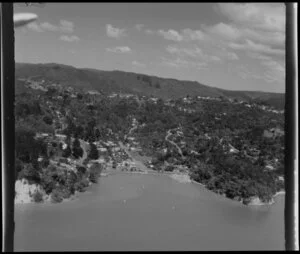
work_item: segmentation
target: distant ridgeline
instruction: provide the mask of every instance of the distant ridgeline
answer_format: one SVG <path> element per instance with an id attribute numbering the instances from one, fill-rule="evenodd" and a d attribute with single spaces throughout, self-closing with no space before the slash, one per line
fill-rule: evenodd
<path id="1" fill-rule="evenodd" d="M 247 204 L 256 198 L 263 202 L 271 202 L 274 194 L 284 188 L 284 129 L 283 94 L 278 94 L 255 92 L 229 91 L 205 86 L 195 82 L 173 80 L 117 71 L 101 71 L 85 69 L 77 69 L 69 66 L 54 64 L 16 64 L 16 104 L 15 108 L 16 130 L 16 173 L 19 180 L 26 179 L 32 183 L 39 184 L 47 195 L 52 195 L 53 200 L 59 201 L 75 192 L 84 190 L 89 181 L 96 182 L 101 170 L 110 165 L 114 168 L 122 167 L 129 156 L 117 145 L 121 142 L 139 154 L 139 158 L 145 160 L 145 166 L 158 171 L 180 171 L 188 174 L 194 180 L 203 184 L 212 191 Z M 268 102 L 278 101 L 277 107 L 269 105 Z M 41 200 L 41 194 L 36 194 L 34 199 Z"/>
<path id="2" fill-rule="evenodd" d="M 63 85 L 86 90 L 93 90 L 107 94 L 114 92 L 118 92 L 129 93 L 139 95 L 152 96 L 164 99 L 174 99 L 183 97 L 189 95 L 197 95 L 202 96 L 230 98 L 250 102 L 262 103 L 265 105 L 274 107 L 277 109 L 284 109 L 284 94 L 250 91 L 234 91 L 221 89 L 204 85 L 194 81 L 184 81 L 173 79 L 162 78 L 129 72 L 117 71 L 105 71 L 90 69 L 78 69 L 71 66 L 53 63 L 47 64 L 30 64 L 16 63 L 16 79 L 21 78 L 30 78 L 43 79 Z"/>

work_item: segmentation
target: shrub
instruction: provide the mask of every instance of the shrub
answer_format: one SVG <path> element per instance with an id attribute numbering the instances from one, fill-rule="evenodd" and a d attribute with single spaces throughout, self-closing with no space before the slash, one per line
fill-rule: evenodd
<path id="1" fill-rule="evenodd" d="M 89 163 L 89 159 L 87 158 L 83 160 L 82 164 L 85 166 Z"/>
<path id="2" fill-rule="evenodd" d="M 69 190 L 71 194 L 74 194 L 75 190 L 75 185 L 78 180 L 77 177 L 76 173 L 75 173 L 72 171 L 67 174 L 65 185 L 67 189 L 68 187 L 68 191 Z"/>
<path id="3" fill-rule="evenodd" d="M 81 178 L 86 174 L 87 170 L 85 167 L 80 166 L 78 167 L 77 168 L 77 175 Z"/>
<path id="4" fill-rule="evenodd" d="M 61 194 L 61 196 L 65 199 L 69 198 L 71 196 L 71 192 L 66 186 L 62 185 L 61 184 L 58 188 L 58 190 Z"/>
<path id="5" fill-rule="evenodd" d="M 42 178 L 41 185 L 44 190 L 45 190 L 46 194 L 50 194 L 55 187 L 56 183 L 57 182 L 53 179 L 51 174 L 49 173 L 47 173 L 42 176 Z"/>
<path id="6" fill-rule="evenodd" d="M 47 168 L 48 167 L 50 162 L 48 158 L 43 158 L 43 159 L 40 164 L 41 166 L 41 168 Z"/>
<path id="7" fill-rule="evenodd" d="M 43 120 L 46 124 L 51 125 L 53 124 L 53 119 L 49 116 L 47 115 L 43 117 Z"/>
<path id="8" fill-rule="evenodd" d="M 99 157 L 99 153 L 97 148 L 95 144 L 91 143 L 90 144 L 90 151 L 88 157 L 93 160 L 97 160 Z"/>
<path id="9" fill-rule="evenodd" d="M 77 160 L 78 158 L 83 156 L 83 149 L 80 147 L 73 147 L 73 152 L 72 154 Z"/>
<path id="10" fill-rule="evenodd" d="M 94 164 L 94 166 L 93 164 L 89 170 L 90 171 L 89 174 L 89 180 L 94 183 L 97 183 L 98 179 L 98 177 L 99 177 L 102 170 L 101 165 L 99 164 Z"/>
<path id="11" fill-rule="evenodd" d="M 43 194 L 39 191 L 37 190 L 32 196 L 32 197 L 34 201 L 34 202 L 39 203 L 43 202 Z"/>
<path id="12" fill-rule="evenodd" d="M 173 171 L 175 167 L 171 165 L 169 165 L 165 168 L 165 172 L 166 171 L 172 172 Z"/>
<path id="13" fill-rule="evenodd" d="M 55 203 L 59 203 L 63 201 L 63 197 L 61 191 L 60 193 L 59 189 L 54 189 L 51 194 L 51 202 Z"/>
<path id="14" fill-rule="evenodd" d="M 64 149 L 62 155 L 63 157 L 68 158 L 72 153 L 70 146 L 68 145 L 66 149 Z"/>
<path id="15" fill-rule="evenodd" d="M 18 173 L 23 169 L 23 162 L 17 158 L 15 160 L 15 178 L 17 181 L 18 177 Z"/>
<path id="16" fill-rule="evenodd" d="M 29 184 L 34 183 L 40 183 L 41 179 L 38 171 L 33 166 L 30 162 L 29 164 L 24 164 L 23 168 L 19 173 L 18 175 L 18 179 L 22 179 L 24 178 L 28 180 Z"/>
<path id="17" fill-rule="evenodd" d="M 75 190 L 81 192 L 85 191 L 85 188 L 89 186 L 89 181 L 86 179 L 82 179 L 74 185 Z"/>
<path id="18" fill-rule="evenodd" d="M 83 188 L 82 184 L 79 183 L 81 182 L 76 182 L 74 185 L 75 192 L 76 191 L 83 192 L 84 190 L 84 186 Z"/>

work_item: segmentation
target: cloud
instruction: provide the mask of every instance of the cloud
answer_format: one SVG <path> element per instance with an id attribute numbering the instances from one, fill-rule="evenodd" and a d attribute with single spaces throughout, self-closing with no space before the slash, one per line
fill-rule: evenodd
<path id="1" fill-rule="evenodd" d="M 198 57 L 203 55 L 203 53 L 201 49 L 197 47 L 195 48 L 179 48 L 175 46 L 169 45 L 166 49 L 169 53 L 174 54 L 176 54 L 182 56 Z"/>
<path id="2" fill-rule="evenodd" d="M 146 29 L 145 32 L 147 34 L 155 34 L 156 32 L 150 29 Z"/>
<path id="3" fill-rule="evenodd" d="M 231 61 L 240 59 L 238 55 L 238 51 L 244 51 L 245 55 L 260 62 L 263 59 L 258 59 L 258 56 L 248 56 L 248 53 L 256 53 L 262 57 L 267 57 L 268 55 L 282 57 L 285 55 L 285 17 L 284 4 L 254 3 L 221 3 L 215 5 L 217 10 L 227 19 L 212 25 L 200 24 L 199 29 L 193 29 L 187 28 L 179 30 L 173 28 L 162 30 L 164 29 L 152 30 L 150 29 L 144 30 L 146 34 L 158 35 L 167 40 L 175 41 L 179 45 L 184 45 L 186 48 L 171 46 L 167 47 L 167 51 L 172 54 L 176 54 L 181 59 L 185 57 L 196 57 L 207 62 L 220 62 L 223 58 Z M 193 42 L 199 46 L 199 49 L 186 46 L 189 42 Z M 206 54 L 200 51 L 200 45 L 211 53 L 205 52 Z"/>
<path id="4" fill-rule="evenodd" d="M 136 61 L 132 61 L 132 65 L 138 67 L 145 67 L 146 65 L 146 64 Z"/>
<path id="5" fill-rule="evenodd" d="M 27 28 L 35 32 L 44 32 L 44 30 L 35 22 L 29 24 L 28 23 Z"/>
<path id="6" fill-rule="evenodd" d="M 226 17 L 235 22 L 249 27 L 261 29 L 268 31 L 278 31 L 285 32 L 285 8 L 284 3 L 219 3 L 218 5 L 219 9 Z"/>
<path id="7" fill-rule="evenodd" d="M 225 52 L 229 49 L 237 51 L 245 51 L 246 56 L 259 61 L 268 59 L 270 55 L 281 57 L 285 56 L 285 9 L 284 4 L 271 3 L 220 3 L 215 5 L 215 9 L 228 18 L 229 22 L 224 21 L 211 26 L 201 25 L 202 30 L 209 36 L 211 44 L 225 48 Z M 227 59 L 232 60 L 237 59 L 233 54 L 229 54 Z"/>
<path id="8" fill-rule="evenodd" d="M 275 71 L 283 72 L 285 71 L 285 67 L 278 62 L 273 60 L 265 60 L 267 61 L 263 61 L 262 64 L 262 65 L 266 66 L 266 67 L 271 69 Z"/>
<path id="9" fill-rule="evenodd" d="M 275 61 L 271 59 L 272 60 L 264 60 L 260 62 L 262 71 L 262 74 L 257 74 L 257 72 L 251 71 L 246 66 L 242 65 L 237 66 L 235 72 L 239 76 L 244 79 L 253 79 L 264 80 L 264 81 L 269 83 L 278 82 L 283 83 L 285 79 L 285 66 L 277 61 Z"/>
<path id="10" fill-rule="evenodd" d="M 61 37 L 60 35 L 60 40 L 68 42 L 75 42 L 80 40 L 80 38 L 78 36 L 74 35 L 69 36 L 67 35 L 62 35 Z"/>
<path id="11" fill-rule="evenodd" d="M 285 8 L 284 4 L 270 3 L 217 3 L 217 9 L 230 20 L 231 24 L 220 23 L 209 27 L 205 27 L 206 32 L 213 36 L 217 36 L 222 39 L 237 43 L 242 43 L 251 44 L 251 42 L 258 44 L 264 44 L 268 47 L 276 47 L 272 50 L 267 49 L 267 51 L 279 52 L 283 52 L 285 41 Z"/>
<path id="12" fill-rule="evenodd" d="M 186 41 L 190 41 L 203 40 L 207 39 L 207 35 L 203 32 L 200 30 L 194 30 L 187 28 L 185 29 L 183 29 L 179 32 L 175 30 L 171 29 L 167 30 L 168 31 L 161 30 L 155 31 L 157 32 L 148 29 L 146 32 L 149 34 L 153 34 L 156 33 L 162 36 L 167 40 L 178 41 L 176 42 Z"/>
<path id="13" fill-rule="evenodd" d="M 126 36 L 125 29 L 121 29 L 116 27 L 114 27 L 110 24 L 107 24 L 106 27 L 107 36 L 110 37 L 119 39 L 120 38 L 124 36 Z"/>
<path id="14" fill-rule="evenodd" d="M 74 23 L 66 20 L 60 20 L 60 24 L 58 25 L 54 25 L 48 22 L 39 23 L 39 24 L 35 22 L 27 25 L 28 29 L 29 29 L 36 32 L 56 32 L 69 33 L 73 33 L 74 29 Z"/>
<path id="15" fill-rule="evenodd" d="M 107 48 L 105 49 L 109 52 L 118 53 L 127 53 L 131 52 L 131 49 L 127 46 L 119 46 L 117 47 L 111 48 Z"/>
<path id="16" fill-rule="evenodd" d="M 141 31 L 145 25 L 143 24 L 136 24 L 135 27 L 138 31 Z"/>
<path id="17" fill-rule="evenodd" d="M 60 28 L 62 32 L 68 33 L 72 33 L 74 30 L 74 26 L 73 22 L 72 22 L 65 20 L 60 20 L 60 24 L 61 24 Z"/>
<path id="18" fill-rule="evenodd" d="M 219 62 L 222 60 L 217 56 L 205 54 L 198 46 L 191 48 L 185 48 L 169 45 L 166 49 L 168 53 L 174 54 L 181 57 L 189 57 L 196 58 L 200 59 L 205 62 Z"/>
<path id="19" fill-rule="evenodd" d="M 203 40 L 207 39 L 208 38 L 206 34 L 203 31 L 199 30 L 194 30 L 187 28 L 188 29 L 183 29 L 182 32 L 184 37 L 186 41 Z"/>
<path id="20" fill-rule="evenodd" d="M 266 56 L 266 55 L 254 52 L 248 52 L 246 55 L 251 58 L 261 60 L 270 60 L 273 58 L 270 56 Z"/>
<path id="21" fill-rule="evenodd" d="M 239 29 L 231 25 L 230 25 L 222 22 L 215 25 L 209 26 L 205 26 L 203 25 L 204 30 L 209 34 L 217 37 L 220 39 L 230 40 L 230 41 L 239 39 L 242 35 Z"/>
<path id="22" fill-rule="evenodd" d="M 284 48 L 285 42 L 285 33 L 283 32 L 270 32 L 257 29 L 253 29 L 245 28 L 240 30 L 241 33 L 244 38 L 248 38 L 255 41 L 266 44 L 271 45 L 278 47 Z"/>
<path id="23" fill-rule="evenodd" d="M 259 75 L 258 74 L 251 71 L 245 66 L 244 65 L 240 65 L 236 67 L 235 73 L 237 73 L 237 75 L 243 79 L 263 79 L 263 76 Z"/>
<path id="24" fill-rule="evenodd" d="M 239 59 L 238 55 L 233 52 L 227 52 L 227 56 L 228 60 L 239 60 Z"/>
<path id="25" fill-rule="evenodd" d="M 162 60 L 161 65 L 165 66 L 179 69 L 182 68 L 195 68 L 199 70 L 202 69 L 207 69 L 207 63 L 204 62 L 192 61 L 185 60 L 179 57 L 178 57 L 175 59 L 169 59 L 162 57 L 161 60 Z"/>
<path id="26" fill-rule="evenodd" d="M 266 61 L 262 61 L 261 63 L 265 70 L 264 71 L 264 80 L 267 82 L 284 82 L 285 78 L 285 66 L 276 61 L 272 60 L 264 60 Z"/>
<path id="27" fill-rule="evenodd" d="M 46 22 L 40 24 L 40 28 L 44 31 L 58 32 L 60 30 L 59 26 L 56 26 L 50 23 Z"/>
<path id="28" fill-rule="evenodd" d="M 285 51 L 281 49 L 276 49 L 272 48 L 268 45 L 260 44 L 261 43 L 256 43 L 250 40 L 249 41 L 247 38 L 245 43 L 230 43 L 229 46 L 230 48 L 238 50 L 245 50 L 254 52 L 258 52 L 263 53 L 275 55 L 281 55 L 281 56 L 285 54 Z"/>
<path id="29" fill-rule="evenodd" d="M 183 40 L 183 36 L 178 33 L 177 31 L 171 29 L 167 31 L 161 30 L 158 31 L 158 34 L 162 35 L 165 39 L 170 40 L 177 41 L 181 41 Z"/>

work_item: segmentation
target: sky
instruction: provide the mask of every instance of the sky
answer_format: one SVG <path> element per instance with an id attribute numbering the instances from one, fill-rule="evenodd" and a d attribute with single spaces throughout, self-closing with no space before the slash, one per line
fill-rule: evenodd
<path id="1" fill-rule="evenodd" d="M 14 13 L 34 13 L 38 15 L 38 19 L 24 27 L 15 28 L 15 61 L 26 63 L 59 63 L 73 66 L 79 68 L 91 68 L 103 70 L 120 70 L 182 80 L 198 81 L 203 84 L 215 87 L 232 90 L 249 90 L 285 93 L 285 5 L 281 3 L 233 3 L 52 3 L 27 5 L 20 3 L 14 3 Z"/>

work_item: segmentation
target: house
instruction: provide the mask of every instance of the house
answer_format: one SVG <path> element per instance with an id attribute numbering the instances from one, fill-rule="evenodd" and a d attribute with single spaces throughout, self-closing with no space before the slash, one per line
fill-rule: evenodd
<path id="1" fill-rule="evenodd" d="M 120 151 L 120 147 L 115 147 L 111 150 L 115 152 Z"/>
<path id="2" fill-rule="evenodd" d="M 108 96 L 109 98 L 113 98 L 117 96 L 119 94 L 114 93 Z"/>
<path id="3" fill-rule="evenodd" d="M 280 130 L 282 129 L 276 128 L 272 128 L 269 130 L 264 130 L 263 136 L 269 138 L 274 138 L 278 136 L 282 136 L 284 135 L 284 131 Z"/>
<path id="4" fill-rule="evenodd" d="M 275 168 L 271 165 L 266 165 L 266 167 L 265 168 L 271 171 L 273 171 Z"/>
<path id="5" fill-rule="evenodd" d="M 66 135 L 61 134 L 57 134 L 54 136 L 60 139 L 65 139 L 66 137 Z"/>
<path id="6" fill-rule="evenodd" d="M 230 147 L 229 152 L 232 153 L 236 153 L 234 154 L 239 153 L 239 150 L 234 147 L 230 144 L 229 145 L 229 149 Z"/>

